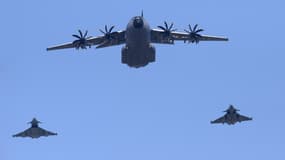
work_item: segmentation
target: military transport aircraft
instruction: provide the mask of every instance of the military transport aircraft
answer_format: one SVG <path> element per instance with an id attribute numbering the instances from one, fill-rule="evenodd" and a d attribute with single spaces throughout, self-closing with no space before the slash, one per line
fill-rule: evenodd
<path id="1" fill-rule="evenodd" d="M 222 124 L 226 123 L 230 125 L 232 125 L 236 123 L 237 122 L 247 121 L 252 120 L 252 118 L 241 115 L 238 112 L 237 114 L 238 109 L 235 109 L 233 105 L 230 105 L 228 109 L 223 112 L 225 112 L 227 113 L 223 116 L 213 121 L 211 121 L 212 124 L 217 123 L 224 123 Z"/>
<path id="2" fill-rule="evenodd" d="M 72 42 L 62 44 L 54 46 L 47 48 L 47 50 L 53 50 L 71 48 L 81 49 L 92 48 L 90 47 L 97 44 L 96 48 L 100 48 L 123 44 L 125 44 L 121 51 L 121 60 L 123 64 L 127 64 L 128 66 L 138 68 L 146 65 L 151 62 L 155 62 L 155 47 L 150 43 L 170 44 L 174 44 L 174 41 L 182 41 L 190 43 L 197 43 L 200 41 L 228 41 L 228 38 L 224 37 L 212 36 L 198 34 L 203 31 L 203 29 L 199 29 L 197 24 L 193 27 L 188 24 L 189 30 L 183 30 L 186 32 L 180 32 L 176 31 L 173 27 L 173 22 L 169 25 L 167 22 L 163 22 L 165 26 L 158 26 L 158 29 L 151 29 L 149 25 L 143 16 L 143 13 L 139 16 L 132 17 L 127 26 L 125 30 L 117 31 L 113 31 L 114 25 L 109 28 L 105 25 L 104 31 L 100 29 L 99 31 L 104 34 L 96 37 L 88 36 L 87 37 L 88 31 L 83 32 L 79 29 L 79 35 L 71 35 L 77 39 Z"/>
<path id="3" fill-rule="evenodd" d="M 30 128 L 24 131 L 17 134 L 13 135 L 13 137 L 25 137 L 38 138 L 42 136 L 46 136 L 57 135 L 57 133 L 54 133 L 43 129 L 38 126 L 39 123 L 42 123 L 35 118 L 32 118 L 34 119 L 30 122 L 28 122 L 32 125 L 31 126 Z"/>

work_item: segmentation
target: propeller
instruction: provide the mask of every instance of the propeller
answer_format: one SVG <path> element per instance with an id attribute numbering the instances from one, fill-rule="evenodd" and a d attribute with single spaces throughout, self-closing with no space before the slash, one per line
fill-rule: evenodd
<path id="1" fill-rule="evenodd" d="M 91 48 L 91 44 L 89 44 L 87 40 L 90 38 L 91 38 L 91 36 L 87 37 L 88 31 L 86 30 L 84 34 L 83 34 L 81 30 L 78 30 L 79 34 L 80 35 L 73 34 L 72 36 L 78 39 L 76 40 L 75 41 L 74 39 L 73 44 L 77 50 L 78 49 L 80 48 L 82 49 L 86 49 L 86 46 L 90 46 L 88 47 Z"/>
<path id="2" fill-rule="evenodd" d="M 178 29 L 173 29 L 173 24 L 172 22 L 169 26 L 165 20 L 164 22 L 164 27 L 162 26 L 156 26 L 159 28 L 163 30 L 164 31 L 164 35 L 167 37 L 172 38 L 170 37 L 171 33 L 171 32 L 175 31 Z"/>
<path id="3" fill-rule="evenodd" d="M 198 24 L 197 24 L 192 28 L 190 24 L 187 26 L 189 26 L 189 30 L 185 30 L 187 29 L 183 30 L 188 33 L 189 33 L 190 37 L 188 41 L 190 44 L 190 42 L 195 43 L 193 42 L 199 43 L 199 38 L 203 37 L 198 33 L 204 31 L 203 29 L 198 29 L 197 26 L 198 28 Z"/>
<path id="4" fill-rule="evenodd" d="M 108 30 L 108 28 L 106 24 L 104 29 L 106 30 L 104 31 L 100 29 L 99 30 L 100 32 L 104 34 L 105 38 L 108 40 L 112 40 L 114 38 L 112 32 L 112 31 L 115 26 L 111 26 Z"/>

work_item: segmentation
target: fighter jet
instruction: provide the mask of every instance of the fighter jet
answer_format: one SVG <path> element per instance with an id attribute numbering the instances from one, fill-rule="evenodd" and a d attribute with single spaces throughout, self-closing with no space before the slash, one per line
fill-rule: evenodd
<path id="1" fill-rule="evenodd" d="M 227 113 L 223 116 L 213 121 L 211 121 L 212 124 L 217 123 L 224 123 L 222 124 L 226 123 L 230 125 L 232 125 L 236 123 L 237 122 L 248 121 L 253 119 L 248 117 L 238 114 L 240 113 L 238 113 L 236 112 L 241 110 L 235 109 L 233 105 L 230 105 L 228 109 L 223 112 L 225 112 Z"/>
<path id="2" fill-rule="evenodd" d="M 48 136 L 57 135 L 57 133 L 54 133 L 43 129 L 38 126 L 39 123 L 42 123 L 35 118 L 32 118 L 34 119 L 30 122 L 28 122 L 32 125 L 31 126 L 30 128 L 24 131 L 17 134 L 13 135 L 13 137 L 25 137 L 38 138 L 42 136 Z"/>
<path id="3" fill-rule="evenodd" d="M 228 41 L 228 38 L 224 37 L 212 36 L 199 34 L 204 30 L 199 28 L 197 23 L 194 27 L 189 24 L 187 29 L 182 32 L 177 31 L 174 27 L 173 23 L 169 24 L 165 21 L 163 26 L 157 26 L 157 29 L 151 29 L 150 26 L 144 17 L 142 12 L 141 16 L 136 16 L 130 19 L 125 30 L 113 31 L 115 26 L 111 26 L 109 29 L 106 24 L 103 30 L 98 30 L 103 34 L 95 37 L 87 36 L 88 31 L 83 32 L 78 29 L 79 35 L 73 34 L 72 36 L 76 38 L 74 41 L 46 48 L 48 51 L 52 50 L 72 48 L 79 49 L 84 49 L 91 48 L 91 46 L 96 46 L 96 48 L 100 48 L 124 44 L 121 50 L 121 62 L 128 65 L 128 66 L 137 68 L 145 66 L 149 63 L 155 61 L 155 48 L 152 43 L 164 44 L 168 44 L 173 45 L 175 41 L 180 41 L 197 44 L 201 41 Z"/>

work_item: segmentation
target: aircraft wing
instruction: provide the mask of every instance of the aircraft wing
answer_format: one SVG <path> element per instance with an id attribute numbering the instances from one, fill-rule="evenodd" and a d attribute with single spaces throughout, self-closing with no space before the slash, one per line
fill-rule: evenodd
<path id="1" fill-rule="evenodd" d="M 53 135 L 57 135 L 57 133 L 54 133 L 46 130 L 42 128 L 38 127 L 38 134 L 42 136 L 48 136 Z"/>
<path id="2" fill-rule="evenodd" d="M 196 37 L 198 39 L 194 39 L 189 33 L 185 32 L 175 32 L 177 31 L 171 32 L 168 36 L 163 30 L 159 29 L 152 29 L 151 32 L 151 42 L 153 43 L 170 44 L 174 44 L 174 41 L 182 41 L 187 42 L 185 41 L 191 42 L 208 41 L 228 41 L 228 38 L 224 37 L 216 36 L 204 35 L 200 35 Z"/>
<path id="3" fill-rule="evenodd" d="M 219 123 L 225 123 L 226 121 L 226 120 L 225 116 L 223 116 L 213 121 L 211 121 L 212 124 Z"/>
<path id="4" fill-rule="evenodd" d="M 12 136 L 15 137 L 27 137 L 29 135 L 27 133 L 28 129 L 24 131 L 16 134 Z"/>
<path id="5" fill-rule="evenodd" d="M 80 45 L 74 41 L 53 46 L 47 48 L 48 51 L 53 50 L 64 49 L 73 48 L 80 49 L 78 48 L 85 49 L 87 47 L 91 48 L 89 47 L 96 45 L 97 47 L 95 48 L 100 48 L 107 47 L 111 46 L 118 45 L 125 43 L 125 31 L 115 31 L 110 34 L 108 38 L 104 35 L 99 36 L 95 37 L 87 37 L 85 40 L 83 45 Z"/>
<path id="6" fill-rule="evenodd" d="M 238 120 L 241 122 L 242 121 L 247 121 L 252 120 L 252 118 L 245 116 L 239 114 L 238 116 Z"/>

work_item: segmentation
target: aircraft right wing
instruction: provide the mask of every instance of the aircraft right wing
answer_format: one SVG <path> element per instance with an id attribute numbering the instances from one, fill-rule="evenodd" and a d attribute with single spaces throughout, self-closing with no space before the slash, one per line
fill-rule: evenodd
<path id="1" fill-rule="evenodd" d="M 226 119 L 225 116 L 223 116 L 213 121 L 211 121 L 211 124 L 220 123 L 225 123 Z"/>
<path id="2" fill-rule="evenodd" d="M 16 134 L 12 136 L 15 137 L 27 137 L 29 135 L 27 133 L 29 129 L 28 129 L 24 131 Z"/>

